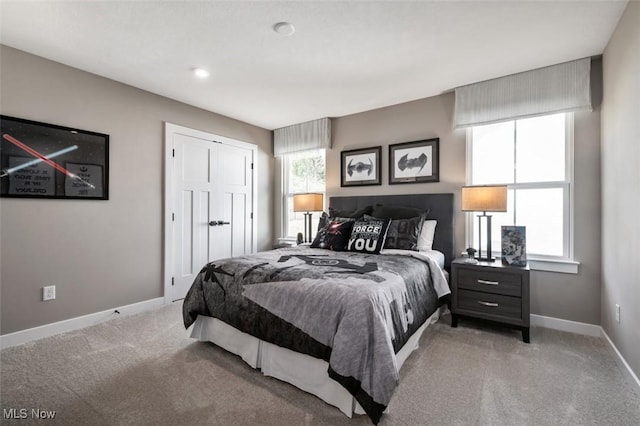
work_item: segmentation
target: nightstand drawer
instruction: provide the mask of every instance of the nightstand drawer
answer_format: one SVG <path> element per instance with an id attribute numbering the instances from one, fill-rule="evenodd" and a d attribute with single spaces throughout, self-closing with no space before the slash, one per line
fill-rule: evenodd
<path id="1" fill-rule="evenodd" d="M 522 297 L 522 289 L 521 276 L 517 274 L 508 274 L 503 272 L 499 272 L 465 269 L 463 268 L 458 270 L 458 281 L 457 286 L 462 289 L 465 289 L 518 297 Z"/>
<path id="2" fill-rule="evenodd" d="M 457 297 L 457 308 L 463 313 L 463 311 L 483 313 L 486 314 L 515 319 L 522 319 L 522 299 L 517 297 L 504 296 L 495 294 L 465 290 L 459 290 Z"/>

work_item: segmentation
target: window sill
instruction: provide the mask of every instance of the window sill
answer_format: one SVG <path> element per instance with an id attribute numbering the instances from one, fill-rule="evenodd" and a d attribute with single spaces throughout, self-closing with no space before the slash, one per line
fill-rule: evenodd
<path id="1" fill-rule="evenodd" d="M 296 237 L 279 237 L 281 238 L 277 238 L 277 243 L 295 243 L 296 241 Z"/>
<path id="2" fill-rule="evenodd" d="M 528 259 L 528 263 L 531 270 L 553 272 L 572 274 L 577 274 L 580 262 L 569 260 L 560 260 L 538 259 Z"/>

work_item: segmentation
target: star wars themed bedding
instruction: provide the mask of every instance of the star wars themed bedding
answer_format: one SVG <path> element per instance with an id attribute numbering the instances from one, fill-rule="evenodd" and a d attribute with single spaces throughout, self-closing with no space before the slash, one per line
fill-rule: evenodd
<path id="1" fill-rule="evenodd" d="M 184 324 L 188 328 L 199 315 L 213 316 L 242 331 L 270 343 L 324 360 L 329 363 L 328 375 L 346 388 L 357 400 L 374 423 L 378 422 L 391 397 L 399 379 L 395 355 L 409 338 L 448 296 L 449 288 L 443 272 L 434 260 L 421 252 L 404 250 L 402 254 L 374 254 L 351 252 L 339 252 L 310 248 L 293 248 L 276 250 L 212 262 L 206 265 L 198 275 L 185 299 L 183 307 Z"/>

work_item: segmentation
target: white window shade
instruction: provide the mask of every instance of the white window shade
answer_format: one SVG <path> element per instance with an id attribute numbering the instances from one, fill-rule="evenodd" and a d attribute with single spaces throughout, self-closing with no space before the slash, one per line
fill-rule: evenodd
<path id="1" fill-rule="evenodd" d="M 331 148 L 331 122 L 329 118 L 324 118 L 273 130 L 274 132 L 274 154 L 276 157 L 288 154 L 315 149 L 326 149 Z"/>
<path id="2" fill-rule="evenodd" d="M 454 127 L 458 128 L 492 123 L 501 121 L 546 114 L 584 110 L 591 110 L 590 79 L 590 57 L 512 75 L 455 88 L 455 96 Z"/>

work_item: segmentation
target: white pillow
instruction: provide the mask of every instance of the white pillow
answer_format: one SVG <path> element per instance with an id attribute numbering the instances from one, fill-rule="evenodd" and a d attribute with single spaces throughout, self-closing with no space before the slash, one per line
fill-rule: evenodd
<path id="1" fill-rule="evenodd" d="M 417 245 L 418 251 L 432 250 L 432 248 L 437 222 L 436 220 L 425 220 L 421 231 L 419 236 Z"/>

